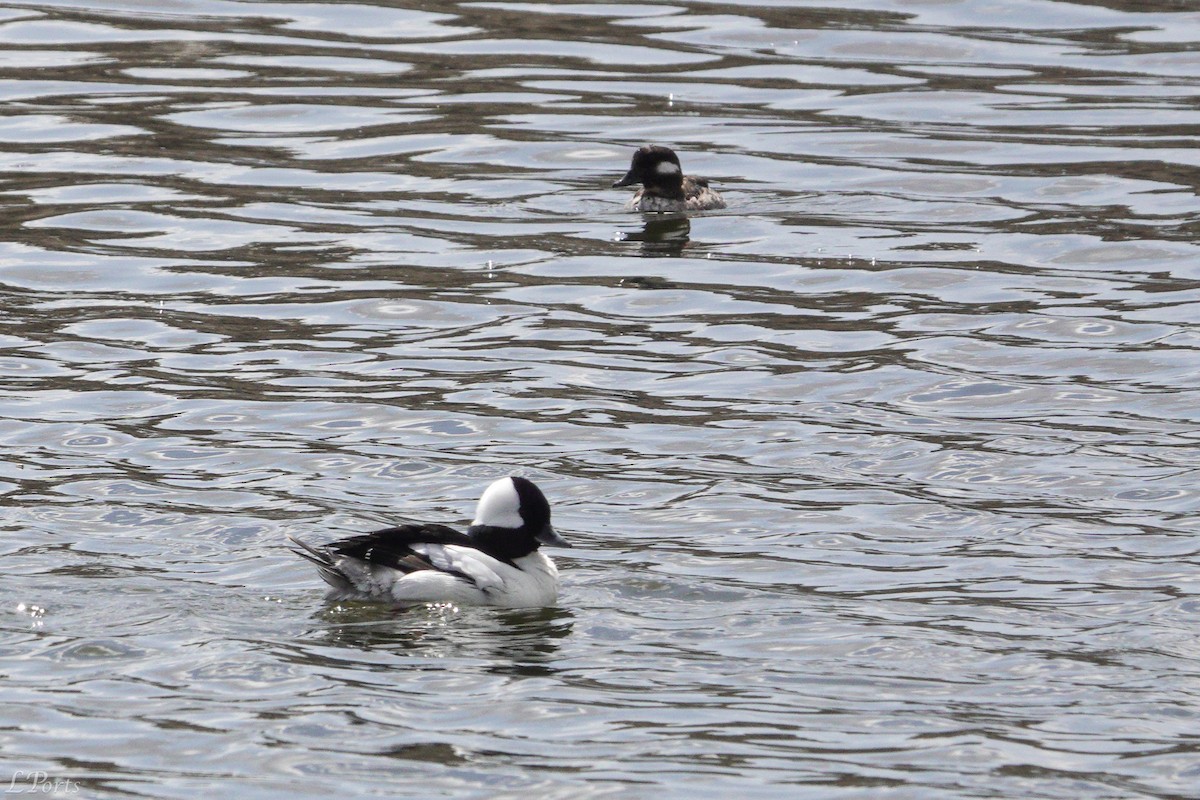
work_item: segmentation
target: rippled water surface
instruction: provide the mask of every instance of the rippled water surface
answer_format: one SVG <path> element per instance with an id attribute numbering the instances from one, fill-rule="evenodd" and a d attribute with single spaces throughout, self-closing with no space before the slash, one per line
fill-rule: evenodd
<path id="1" fill-rule="evenodd" d="M 1200 783 L 1200 369 L 1199 14 L 1188 1 L 841 0 L 837 3 L 439 3 L 34 0 L 0 7 L 0 421 L 3 583 L 0 592 L 0 786 L 90 797 L 490 797 L 1193 798 Z M 574 549 L 553 551 L 565 580 L 558 608 L 520 611 L 328 605 L 314 570 L 283 547 L 286 533 L 320 543 L 406 515 L 461 525 L 487 481 L 516 471 L 540 483 Z M 624 212 L 629 190 L 608 188 L 646 141 L 677 147 L 685 170 L 710 177 L 730 207 L 689 219 Z"/>

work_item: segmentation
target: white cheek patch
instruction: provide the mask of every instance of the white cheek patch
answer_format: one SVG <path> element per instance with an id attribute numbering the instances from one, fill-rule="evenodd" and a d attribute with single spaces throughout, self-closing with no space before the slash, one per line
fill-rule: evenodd
<path id="1" fill-rule="evenodd" d="M 473 525 L 483 525 L 516 529 L 521 527 L 524 521 L 520 515 L 520 497 L 511 479 L 503 478 L 492 483 L 480 498 Z"/>
<path id="2" fill-rule="evenodd" d="M 657 165 L 656 170 L 657 174 L 666 175 L 675 174 L 680 172 L 679 166 L 669 161 L 662 161 Z"/>

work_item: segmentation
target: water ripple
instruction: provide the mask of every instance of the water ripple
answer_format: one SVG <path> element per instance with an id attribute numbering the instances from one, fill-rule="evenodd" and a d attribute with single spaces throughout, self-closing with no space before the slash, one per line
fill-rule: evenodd
<path id="1" fill-rule="evenodd" d="M 1 199 L 0 488 L 5 500 L 4 747 L 14 770 L 75 782 L 88 797 L 193 797 L 217 787 L 247 797 L 344 794 L 677 797 L 731 790 L 748 797 L 1187 797 L 1194 789 L 1196 563 L 1196 258 L 1194 13 L 1172 4 L 842 2 L 841 6 L 472 2 L 436 10 L 356 4 L 109 0 L 0 8 Z M 482 484 L 515 470 L 540 482 L 573 549 L 554 553 L 565 581 L 561 608 L 523 611 L 324 605 L 318 577 L 282 546 L 285 532 L 320 541 L 410 516 L 465 523 Z M 709 177 L 730 202 L 722 212 L 653 220 L 622 211 L 627 191 L 608 188 L 646 140 L 676 146 L 688 172 Z"/>

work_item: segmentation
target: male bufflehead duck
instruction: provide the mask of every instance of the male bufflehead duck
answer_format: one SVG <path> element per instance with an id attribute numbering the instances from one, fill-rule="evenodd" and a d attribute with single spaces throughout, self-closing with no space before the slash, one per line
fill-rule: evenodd
<path id="1" fill-rule="evenodd" d="M 569 547 L 550 524 L 550 505 L 536 485 L 523 477 L 506 477 L 491 484 L 479 499 L 475 518 L 465 533 L 441 524 L 409 523 L 315 547 L 288 536 L 300 549 L 293 551 L 317 565 L 321 577 L 332 587 L 326 599 L 384 601 L 400 606 L 445 602 L 461 605 L 485 605 L 507 607 L 549 606 L 557 600 L 558 572 L 553 562 L 538 550 L 540 543 Z"/>
<path id="2" fill-rule="evenodd" d="M 631 211 L 656 212 L 696 211 L 725 208 L 726 204 L 720 194 L 710 188 L 706 179 L 683 175 L 678 157 L 671 149 L 658 145 L 645 145 L 634 152 L 630 169 L 624 177 L 611 185 L 615 188 L 641 183 L 641 187 L 626 206 Z"/>

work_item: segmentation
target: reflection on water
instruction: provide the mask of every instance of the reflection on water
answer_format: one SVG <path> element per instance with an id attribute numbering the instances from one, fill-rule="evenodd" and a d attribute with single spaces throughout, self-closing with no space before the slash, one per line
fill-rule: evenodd
<path id="1" fill-rule="evenodd" d="M 358 649 L 368 653 L 391 652 L 406 658 L 425 659 L 471 658 L 485 661 L 488 670 L 499 674 L 530 675 L 553 673 L 559 641 L 571 636 L 573 615 L 565 608 L 525 609 L 462 609 L 448 605 L 402 610 L 390 609 L 374 604 L 352 603 L 325 608 L 313 616 L 322 626 L 311 633 L 322 645 L 319 653 L 305 652 L 305 658 L 318 669 L 330 652 L 336 652 L 338 660 L 345 657 L 344 648 Z"/>
<path id="2" fill-rule="evenodd" d="M 11 767 L 75 781 L 89 797 L 160 796 L 403 795 L 689 796 L 723 791 L 756 797 L 1186 797 L 1196 786 L 1196 361 L 1195 12 L 1176 3 L 849 1 L 832 8 L 788 4 L 463 2 L 428 9 L 355 3 L 34 2 L 0 9 L 0 444 L 4 521 L 3 745 Z M 575 549 L 560 556 L 562 608 L 532 611 L 324 606 L 317 578 L 283 546 L 285 532 L 320 542 L 410 516 L 460 524 L 486 482 L 515 470 L 537 478 Z M 609 184 L 644 142 L 673 145 L 723 192 L 728 210 L 691 216 L 629 214 Z"/>
<path id="3" fill-rule="evenodd" d="M 687 216 L 672 214 L 646 215 L 641 230 L 624 234 L 623 238 L 628 241 L 641 242 L 641 253 L 648 256 L 680 256 L 689 242 L 691 226 Z"/>

